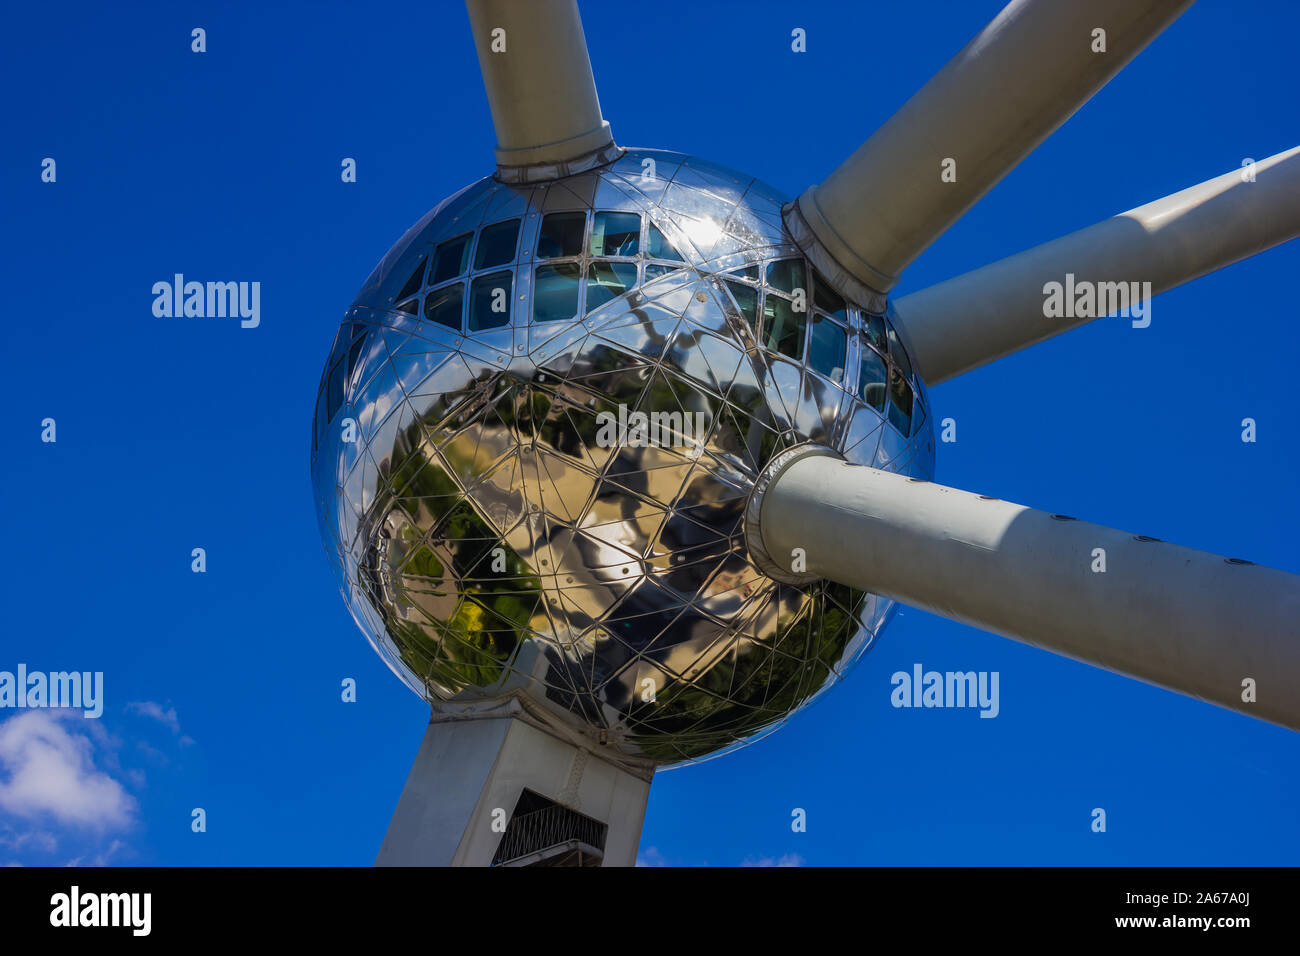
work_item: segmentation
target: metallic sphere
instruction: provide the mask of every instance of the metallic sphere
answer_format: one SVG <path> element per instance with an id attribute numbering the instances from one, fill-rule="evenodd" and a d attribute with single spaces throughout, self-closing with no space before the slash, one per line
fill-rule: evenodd
<path id="1" fill-rule="evenodd" d="M 784 448 L 811 441 L 830 446 L 850 461 L 926 479 L 933 474 L 934 438 L 924 390 L 889 315 L 872 315 L 840 297 L 806 262 L 781 223 L 782 196 L 754 178 L 674 152 L 631 150 L 606 167 L 545 184 L 507 185 L 486 177 L 446 200 L 408 231 L 376 268 L 342 322 L 322 378 L 315 414 L 312 472 L 321 532 L 355 621 L 395 673 L 430 702 L 516 697 L 537 718 L 596 740 L 614 754 L 669 765 L 710 756 L 756 739 L 842 677 L 888 620 L 893 602 L 826 581 L 794 586 L 765 575 L 747 549 L 743 525 L 748 497 L 763 467 Z"/>

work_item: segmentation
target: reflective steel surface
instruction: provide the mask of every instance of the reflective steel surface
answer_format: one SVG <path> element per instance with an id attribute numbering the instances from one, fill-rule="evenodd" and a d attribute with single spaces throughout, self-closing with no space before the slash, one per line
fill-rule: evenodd
<path id="1" fill-rule="evenodd" d="M 934 441 L 925 392 L 887 316 L 868 315 L 821 282 L 782 228 L 780 195 L 758 180 L 696 158 L 655 150 L 631 150 L 610 166 L 547 184 L 511 185 L 484 178 L 445 201 L 407 232 L 377 267 L 343 319 L 321 381 L 313 432 L 312 474 L 321 531 L 353 618 L 396 674 L 431 702 L 522 695 L 534 712 L 595 737 L 617 753 L 669 765 L 707 757 L 754 740 L 837 681 L 872 642 L 893 610 L 888 600 L 827 582 L 798 588 L 765 578 L 748 558 L 742 526 L 746 498 L 762 466 L 781 449 L 810 440 L 831 446 L 851 461 L 923 478 L 933 475 Z"/>

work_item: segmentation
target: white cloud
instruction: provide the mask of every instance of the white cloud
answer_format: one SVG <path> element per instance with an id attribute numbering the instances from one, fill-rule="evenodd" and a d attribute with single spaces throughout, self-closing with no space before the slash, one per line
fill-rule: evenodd
<path id="1" fill-rule="evenodd" d="M 178 742 L 183 748 L 192 745 L 196 742 L 187 735 L 182 734 L 176 710 L 173 706 L 165 708 L 157 702 L 149 701 L 136 701 L 127 703 L 127 710 L 157 721 L 169 728 L 173 734 L 179 738 Z"/>
<path id="2" fill-rule="evenodd" d="M 132 823 L 137 807 L 136 801 L 119 782 L 95 766 L 95 745 L 83 726 L 88 723 L 75 712 L 63 710 L 31 710 L 0 723 L 0 809 L 24 818 L 48 816 L 61 823 L 104 829 L 122 827 Z"/>
<path id="3" fill-rule="evenodd" d="M 747 858 L 740 866 L 747 867 L 800 867 L 804 865 L 805 861 L 800 855 L 793 853 L 777 857 Z"/>
<path id="4" fill-rule="evenodd" d="M 174 707 L 165 709 L 159 704 L 152 701 L 141 701 L 137 702 L 128 702 L 127 710 L 153 719 L 165 724 L 175 735 L 180 733 L 179 721 Z"/>
<path id="5" fill-rule="evenodd" d="M 28 830 L 24 832 L 17 832 L 7 827 L 4 832 L 0 834 L 0 846 L 19 851 L 30 848 L 47 853 L 52 853 L 56 850 L 57 842 L 53 834 L 42 830 Z"/>
<path id="6" fill-rule="evenodd" d="M 661 867 L 669 865 L 661 852 L 656 847 L 650 846 L 642 853 L 638 853 L 635 865 L 639 867 Z"/>
<path id="7" fill-rule="evenodd" d="M 82 856 L 68 861 L 64 866 L 71 867 L 87 866 L 104 867 L 110 865 L 109 859 L 114 854 L 123 849 L 124 845 L 120 840 L 113 840 L 109 847 L 105 850 L 92 856 L 88 861 L 86 857 Z"/>

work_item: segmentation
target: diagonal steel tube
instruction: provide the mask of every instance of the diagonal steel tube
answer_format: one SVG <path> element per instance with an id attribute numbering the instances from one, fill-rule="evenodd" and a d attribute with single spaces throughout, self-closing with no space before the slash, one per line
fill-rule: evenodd
<path id="1" fill-rule="evenodd" d="M 1300 729 L 1300 576 L 1159 541 L 843 461 L 823 454 L 808 454 L 787 463 L 767 484 L 758 503 L 760 548 L 787 570 L 795 548 L 803 549 L 808 573 L 866 590 L 1057 653 L 1294 729 Z"/>
<path id="2" fill-rule="evenodd" d="M 1299 146 L 1163 198 L 896 300 L 900 321 L 906 327 L 923 379 L 933 385 L 1094 319 L 1074 308 L 1070 317 L 1049 317 L 1045 314 L 1046 286 L 1052 282 L 1096 290 L 1109 283 L 1149 283 L 1152 296 L 1300 235 L 1300 150 Z"/>
<path id="3" fill-rule="evenodd" d="M 1015 0 L 821 184 L 808 189 L 786 211 L 786 225 L 817 267 L 849 293 L 862 297 L 861 285 L 878 293 L 889 292 L 903 269 L 1189 6 L 1192 0 Z"/>
<path id="4" fill-rule="evenodd" d="M 535 181 L 572 174 L 617 156 L 609 125 L 602 117 L 583 29 L 575 0 L 465 0 L 498 142 L 496 153 L 500 178 L 510 181 Z"/>

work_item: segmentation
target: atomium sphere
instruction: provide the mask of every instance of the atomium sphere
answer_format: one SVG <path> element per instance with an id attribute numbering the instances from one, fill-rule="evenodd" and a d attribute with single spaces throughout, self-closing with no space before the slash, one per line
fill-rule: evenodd
<path id="1" fill-rule="evenodd" d="M 376 268 L 342 321 L 321 381 L 314 422 L 312 474 L 322 535 L 353 617 L 394 672 L 431 703 L 516 697 L 532 716 L 598 741 L 610 753 L 666 766 L 711 756 L 759 737 L 841 678 L 886 623 L 893 602 L 830 582 L 794 585 L 766 576 L 747 549 L 742 519 L 755 480 L 774 455 L 793 445 L 815 441 L 856 462 L 929 480 L 935 446 L 924 390 L 889 314 L 871 314 L 839 296 L 805 260 L 781 223 L 782 195 L 752 177 L 677 153 L 631 149 L 610 166 L 544 184 L 512 185 L 485 178 L 442 202 L 402 237 Z"/>

